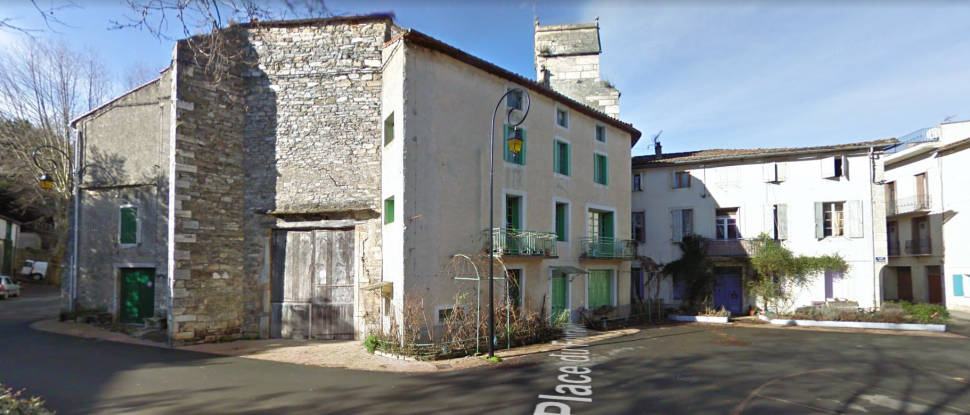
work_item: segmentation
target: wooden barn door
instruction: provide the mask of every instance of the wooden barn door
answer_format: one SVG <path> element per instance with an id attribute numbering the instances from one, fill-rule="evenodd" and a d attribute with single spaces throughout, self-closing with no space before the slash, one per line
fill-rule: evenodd
<path id="1" fill-rule="evenodd" d="M 305 231 L 276 231 L 273 235 L 273 265 L 271 283 L 271 338 L 284 338 L 353 339 L 354 291 L 353 245 L 354 235 L 352 230 L 309 230 Z"/>

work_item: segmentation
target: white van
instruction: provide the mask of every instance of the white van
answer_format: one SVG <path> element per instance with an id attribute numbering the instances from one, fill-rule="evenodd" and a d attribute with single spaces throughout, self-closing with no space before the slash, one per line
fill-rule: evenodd
<path id="1" fill-rule="evenodd" d="M 27 260 L 21 271 L 21 278 L 35 281 L 39 281 L 45 278 L 48 266 L 48 262 Z"/>

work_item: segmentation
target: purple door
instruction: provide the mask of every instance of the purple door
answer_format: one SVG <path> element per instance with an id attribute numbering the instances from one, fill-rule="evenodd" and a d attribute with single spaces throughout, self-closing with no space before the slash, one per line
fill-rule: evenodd
<path id="1" fill-rule="evenodd" d="M 722 306 L 733 314 L 738 315 L 742 314 L 743 293 L 740 275 L 718 275 L 714 293 L 714 305 L 719 310 Z"/>

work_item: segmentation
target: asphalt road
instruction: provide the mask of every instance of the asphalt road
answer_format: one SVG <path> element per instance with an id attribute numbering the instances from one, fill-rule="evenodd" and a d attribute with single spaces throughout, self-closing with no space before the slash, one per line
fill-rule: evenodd
<path id="1" fill-rule="evenodd" d="M 559 360 L 546 353 L 481 369 L 410 375 L 330 369 L 207 355 L 184 351 L 89 340 L 33 331 L 27 325 L 40 317 L 56 315 L 56 293 L 30 290 L 20 299 L 0 301 L 0 382 L 41 396 L 60 414 L 315 414 L 336 413 L 369 414 L 445 413 L 466 414 L 530 414 L 541 400 L 538 395 L 556 395 Z M 569 402 L 572 414 L 812 414 L 820 413 L 883 414 L 970 414 L 970 339 L 957 339 L 696 325 L 685 325 L 644 331 L 640 334 L 608 340 L 591 347 L 592 402 Z"/>

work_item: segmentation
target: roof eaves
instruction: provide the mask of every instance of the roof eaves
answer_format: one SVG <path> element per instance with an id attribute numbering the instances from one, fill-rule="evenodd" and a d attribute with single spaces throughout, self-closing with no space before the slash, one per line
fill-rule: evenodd
<path id="1" fill-rule="evenodd" d="M 280 27 L 309 26 L 317 25 L 348 24 L 359 23 L 372 21 L 391 20 L 395 18 L 394 12 L 383 12 L 381 13 L 375 13 L 359 15 L 333 16 L 335 17 L 283 20 L 261 21 L 255 20 L 250 22 L 231 25 L 230 27 L 251 28 Z"/>
<path id="2" fill-rule="evenodd" d="M 673 156 L 668 160 L 664 158 L 659 159 L 653 158 L 642 164 L 633 163 L 633 167 L 641 167 L 646 168 L 714 162 L 785 156 L 791 156 L 832 153 L 854 151 L 876 147 L 880 147 L 896 143 L 896 139 L 879 140 L 843 145 L 787 149 L 783 151 L 772 151 L 768 149 L 761 151 L 754 150 L 741 154 L 735 154 L 724 156 L 705 157 L 677 160 Z M 695 154 L 701 151 L 695 152 L 673 153 L 672 154 Z M 638 156 L 642 158 L 651 156 Z"/>
<path id="3" fill-rule="evenodd" d="M 148 86 L 161 81 L 161 75 L 160 77 L 155 78 L 124 93 L 85 113 L 78 116 L 70 121 L 70 126 L 74 127 L 77 122 L 84 118 L 86 118 L 96 113 L 117 102 L 127 96 Z M 164 73 L 171 68 L 170 67 L 162 70 L 160 74 Z"/>
<path id="4" fill-rule="evenodd" d="M 938 155 L 946 155 L 944 153 L 949 153 L 960 150 L 965 148 L 970 148 L 970 137 L 964 139 L 953 142 L 940 147 L 937 150 Z"/>
<path id="5" fill-rule="evenodd" d="M 492 74 L 509 80 L 564 104 L 586 115 L 611 125 L 630 134 L 632 139 L 631 149 L 640 138 L 642 133 L 630 124 L 621 121 L 593 108 L 572 99 L 543 85 L 500 67 L 413 29 L 409 29 L 403 36 L 405 41 L 431 50 L 440 52 Z"/>

